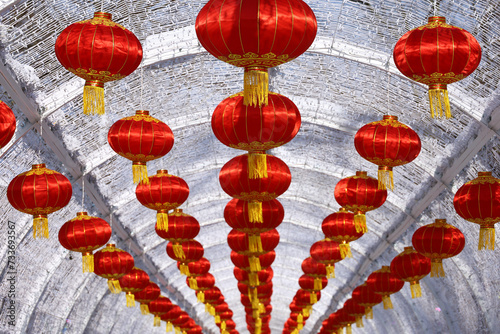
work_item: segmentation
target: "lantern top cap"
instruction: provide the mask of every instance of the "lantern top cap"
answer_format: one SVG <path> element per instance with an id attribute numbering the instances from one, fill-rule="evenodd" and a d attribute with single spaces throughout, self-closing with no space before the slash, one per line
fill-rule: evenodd
<path id="1" fill-rule="evenodd" d="M 446 219 L 435 219 L 435 223 L 446 223 Z"/>
<path id="2" fill-rule="evenodd" d="M 46 165 L 43 163 L 39 164 L 33 164 L 32 167 L 33 170 L 37 169 L 46 168 Z"/>
<path id="3" fill-rule="evenodd" d="M 356 176 L 367 176 L 367 172 L 365 171 L 356 171 Z"/>
<path id="4" fill-rule="evenodd" d="M 382 269 L 381 267 L 380 272 L 390 272 L 390 267 L 388 266 L 382 266 Z"/>
<path id="5" fill-rule="evenodd" d="M 175 208 L 174 211 L 176 213 L 182 213 L 183 211 L 183 209 Z"/>
<path id="6" fill-rule="evenodd" d="M 441 22 L 446 23 L 446 18 L 442 16 L 432 16 L 428 18 L 428 23 L 437 22 Z"/>
<path id="7" fill-rule="evenodd" d="M 112 19 L 112 14 L 106 12 L 102 12 L 98 11 L 100 12 L 94 12 L 94 18 L 102 18 L 110 20 Z"/>
<path id="8" fill-rule="evenodd" d="M 478 177 L 488 177 L 492 176 L 492 172 L 486 171 L 488 172 L 478 172 Z"/>
<path id="9" fill-rule="evenodd" d="M 136 115 L 149 115 L 149 111 L 145 110 L 136 110 Z"/>
<path id="10" fill-rule="evenodd" d="M 348 211 L 345 207 L 341 207 L 339 210 L 339 212 L 348 212 Z"/>
<path id="11" fill-rule="evenodd" d="M 383 120 L 393 120 L 397 121 L 398 119 L 398 117 L 397 116 L 389 115 L 383 115 Z"/>
<path id="12" fill-rule="evenodd" d="M 117 246 L 113 243 L 110 243 L 105 245 L 107 246 L 105 247 L 110 248 L 114 248 Z"/>
<path id="13" fill-rule="evenodd" d="M 159 169 L 161 170 L 157 170 L 157 174 L 168 174 L 168 170 L 164 169 Z"/>
<path id="14" fill-rule="evenodd" d="M 77 215 L 78 216 L 84 216 L 88 215 L 88 213 L 83 211 L 81 212 L 77 212 L 76 216 Z"/>
<path id="15" fill-rule="evenodd" d="M 413 246 L 407 246 L 409 247 L 404 247 L 404 251 L 413 251 L 413 249 L 414 251 Z"/>

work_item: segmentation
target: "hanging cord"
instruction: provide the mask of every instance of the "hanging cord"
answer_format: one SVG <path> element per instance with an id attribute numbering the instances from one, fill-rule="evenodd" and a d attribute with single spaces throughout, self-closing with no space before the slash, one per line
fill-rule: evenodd
<path id="1" fill-rule="evenodd" d="M 387 102 L 387 115 L 390 115 L 391 113 L 390 106 L 389 108 L 390 96 L 390 82 L 391 76 L 389 69 L 387 69 Z"/>
<path id="2" fill-rule="evenodd" d="M 86 211 L 84 209 L 84 205 L 85 189 L 85 174 L 83 174 L 82 177 L 82 196 L 81 203 L 82 211 Z"/>
<path id="3" fill-rule="evenodd" d="M 435 0 L 434 3 L 434 16 L 437 16 L 438 8 L 437 10 L 438 5 L 437 2 L 439 1 Z"/>
<path id="4" fill-rule="evenodd" d="M 104 2 L 106 0 L 102 0 L 101 5 L 101 10 L 99 11 L 103 12 Z"/>
<path id="5" fill-rule="evenodd" d="M 140 77 L 141 75 L 140 93 L 140 110 L 143 110 L 143 88 L 144 84 L 143 79 L 143 65 L 141 68 L 141 72 Z"/>
<path id="6" fill-rule="evenodd" d="M 38 158 L 40 162 L 40 163 L 44 163 L 43 162 L 41 151 L 44 140 L 43 139 L 43 115 L 42 115 L 39 121 L 40 125 L 40 145 L 38 151 Z"/>

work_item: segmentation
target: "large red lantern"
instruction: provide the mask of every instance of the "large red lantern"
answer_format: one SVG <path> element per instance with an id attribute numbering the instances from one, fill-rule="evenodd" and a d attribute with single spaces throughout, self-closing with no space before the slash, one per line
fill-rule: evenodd
<path id="1" fill-rule="evenodd" d="M 224 0 L 210 0 L 202 9 L 197 16 L 195 26 L 198 39 L 204 48 L 215 57 L 232 65 L 245 68 L 244 88 L 245 92 L 244 105 L 268 105 L 268 68 L 277 66 L 292 60 L 299 56 L 307 50 L 314 40 L 317 30 L 317 23 L 314 14 L 308 5 L 301 0 L 279 1 Z"/>
<path id="2" fill-rule="evenodd" d="M 495 242 L 495 229 L 494 224 L 500 221 L 500 179 L 493 177 L 491 172 L 479 172 L 477 178 L 466 183 L 458 189 L 454 197 L 453 203 L 456 211 L 459 216 L 468 221 L 480 225 L 480 232 L 478 250 L 487 249 L 494 250 Z"/>
<path id="3" fill-rule="evenodd" d="M 82 267 L 83 272 L 94 272 L 94 262 L 93 251 L 105 245 L 109 240 L 111 236 L 111 228 L 105 220 L 97 217 L 88 216 L 86 212 L 78 212 L 77 217 L 72 219 L 64 224 L 59 231 L 58 238 L 61 245 L 68 250 L 82 253 Z"/>
<path id="4" fill-rule="evenodd" d="M 131 271 L 130 271 L 119 279 L 120 286 L 122 291 L 126 293 L 126 297 L 127 307 L 135 307 L 135 298 L 134 294 L 146 288 L 149 284 L 149 275 L 144 271 L 134 266 Z"/>
<path id="5" fill-rule="evenodd" d="M 70 181 L 63 175 L 53 170 L 46 168 L 44 164 L 34 164 L 32 169 L 17 176 L 9 183 L 7 190 L 7 197 L 11 205 L 17 210 L 28 214 L 33 215 L 33 237 L 49 238 L 48 221 L 47 215 L 59 210 L 68 204 L 72 195 L 72 187 Z"/>
<path id="6" fill-rule="evenodd" d="M 279 242 L 279 235 L 278 230 L 274 229 L 269 231 L 261 233 L 260 235 L 250 235 L 236 230 L 232 230 L 228 235 L 227 239 L 229 247 L 234 251 L 244 255 L 251 256 L 258 256 L 274 250 L 277 246 Z"/>
<path id="7" fill-rule="evenodd" d="M 382 297 L 371 290 L 369 286 L 365 282 L 363 284 L 355 288 L 352 293 L 352 299 L 356 302 L 361 306 L 365 307 L 366 319 L 373 319 L 373 314 L 372 307 L 382 302 Z"/>
<path id="8" fill-rule="evenodd" d="M 139 302 L 140 304 L 141 314 L 145 315 L 149 314 L 149 309 L 148 305 L 151 301 L 156 299 L 160 296 L 161 292 L 160 287 L 159 289 L 158 285 L 153 282 L 149 281 L 148 285 L 142 290 L 138 292 L 135 292 L 134 295 L 135 301 Z"/>
<path id="9" fill-rule="evenodd" d="M 94 273 L 99 276 L 107 279 L 110 292 L 116 294 L 121 292 L 121 288 L 119 282 L 119 278 L 131 271 L 134 266 L 134 258 L 127 252 L 115 247 L 115 244 L 107 244 L 106 247 L 100 250 L 94 254 Z"/>
<path id="10" fill-rule="evenodd" d="M 168 211 L 176 208 L 186 201 L 189 195 L 189 188 L 187 184 L 182 178 L 168 174 L 168 170 L 158 170 L 156 175 L 148 177 L 149 183 L 140 182 L 136 189 L 136 196 L 141 204 L 150 209 L 157 211 L 157 229 L 168 231 Z"/>
<path id="11" fill-rule="evenodd" d="M 293 102 L 284 96 L 274 93 L 269 93 L 269 106 L 244 106 L 243 94 L 239 93 L 223 100 L 216 108 L 212 116 L 212 129 L 216 137 L 225 145 L 237 149 L 249 151 L 249 178 L 267 178 L 266 157 L 265 151 L 281 146 L 293 139 L 299 130 L 301 123 L 300 112 Z"/>
<path id="12" fill-rule="evenodd" d="M 428 24 L 414 29 L 404 34 L 397 42 L 393 52 L 394 62 L 403 75 L 415 81 L 429 86 L 429 96 L 431 113 L 432 117 L 442 117 L 444 108 L 447 119 L 451 117 L 450 107 L 447 89 L 447 85 L 463 79 L 472 73 L 480 63 L 481 57 L 481 47 L 475 38 L 466 30 L 447 24 L 445 17 L 433 16 L 428 18 Z"/>
<path id="13" fill-rule="evenodd" d="M 428 275 L 431 271 L 431 262 L 430 258 L 420 254 L 411 247 L 405 247 L 403 252 L 399 254 L 391 261 L 390 270 L 400 279 L 404 281 L 410 282 L 412 298 L 417 298 L 421 297 L 421 288 L 419 282 L 419 280 Z"/>
<path id="14" fill-rule="evenodd" d="M 157 159 L 167 154 L 173 146 L 174 142 L 173 134 L 168 125 L 157 119 L 149 115 L 149 111 L 141 110 L 137 110 L 135 115 L 123 118 L 114 123 L 111 127 L 108 133 L 108 143 L 115 152 L 124 157 L 132 161 L 133 177 L 133 182 L 137 184 L 141 181 L 145 183 L 149 182 L 146 162 Z"/>
<path id="15" fill-rule="evenodd" d="M 335 187 L 334 195 L 337 202 L 343 207 L 355 213 L 354 220 L 357 232 L 367 232 L 365 213 L 378 208 L 383 205 L 387 197 L 387 190 L 378 188 L 378 180 L 368 176 L 366 171 L 357 171 L 355 176 L 345 178 L 339 181 Z"/>
<path id="16" fill-rule="evenodd" d="M 349 243 L 358 239 L 365 233 L 363 231 L 359 231 L 354 222 L 354 214 L 350 212 L 345 208 L 341 208 L 339 211 L 328 216 L 322 221 L 322 230 L 325 235 L 325 237 L 338 243 L 342 258 L 348 257 L 351 258 L 352 254 Z"/>
<path id="17" fill-rule="evenodd" d="M 284 216 L 284 211 L 283 207 L 279 201 L 274 199 L 270 201 L 262 202 L 262 221 L 258 222 L 254 222 L 250 221 L 250 217 L 249 202 L 237 199 L 232 199 L 226 206 L 224 210 L 224 217 L 227 224 L 234 229 L 245 233 L 256 234 L 271 230 L 277 228 L 283 220 Z"/>
<path id="18" fill-rule="evenodd" d="M 188 271 L 181 273 L 185 275 L 192 277 L 199 276 L 203 275 L 209 272 L 211 266 L 210 261 L 203 257 L 202 258 L 196 261 L 187 263 L 187 264 L 184 269 Z M 177 266 L 180 271 L 181 268 L 181 262 L 177 262 Z"/>
<path id="19" fill-rule="evenodd" d="M 143 53 L 141 44 L 135 35 L 127 29 L 111 20 L 111 14 L 102 12 L 95 12 L 93 18 L 75 23 L 64 29 L 58 37 L 55 44 L 55 52 L 58 60 L 67 70 L 85 80 L 83 99 L 85 114 L 104 114 L 104 83 L 124 78 L 133 72 L 141 64 Z"/>
<path id="20" fill-rule="evenodd" d="M 271 266 L 275 259 L 276 255 L 275 251 L 273 251 L 263 254 L 259 256 L 248 256 L 240 254 L 232 250 L 230 256 L 232 263 L 237 267 L 246 271 L 253 272 L 257 272 L 263 269 L 267 268 Z"/>
<path id="21" fill-rule="evenodd" d="M 188 270 L 187 263 L 192 262 L 198 261 L 203 257 L 204 253 L 204 248 L 198 241 L 194 240 L 187 240 L 179 243 L 175 243 L 169 242 L 166 248 L 167 255 L 173 259 L 181 263 L 180 266 L 180 270 L 181 274 L 187 275 L 189 273 Z"/>
<path id="22" fill-rule="evenodd" d="M 420 152 L 421 148 L 421 140 L 416 132 L 406 125 L 398 121 L 397 116 L 384 115 L 383 120 L 370 123 L 365 125 L 358 130 L 355 136 L 354 142 L 357 152 L 366 160 L 379 166 L 378 171 L 378 185 L 379 189 L 394 189 L 393 174 L 392 168 L 394 167 L 406 164 L 414 160 Z"/>
<path id="23" fill-rule="evenodd" d="M 6 146 L 8 142 L 12 139 L 16 129 L 16 121 L 14 113 L 8 105 L 2 101 L 0 101 L 0 149 Z"/>
<path id="24" fill-rule="evenodd" d="M 340 252 L 340 248 L 338 243 L 334 241 L 326 239 L 324 239 L 314 243 L 310 249 L 310 254 L 312 258 L 316 261 L 325 265 L 326 266 L 327 278 L 335 278 L 334 264 L 342 260 L 343 259 Z"/>
<path id="25" fill-rule="evenodd" d="M 397 276 L 392 273 L 389 266 L 383 266 L 381 269 L 377 270 L 370 274 L 366 281 L 367 285 L 373 292 L 378 294 L 382 296 L 383 306 L 384 304 L 384 309 L 392 309 L 393 307 L 390 297 L 390 295 L 395 293 L 401 290 L 404 285 L 404 281 L 400 280 Z"/>
<path id="26" fill-rule="evenodd" d="M 364 327 L 363 324 L 362 319 L 363 315 L 365 315 L 366 311 L 364 306 L 362 306 L 357 302 L 353 299 L 352 298 L 347 300 L 344 304 L 343 310 L 350 316 L 351 316 L 355 317 L 356 321 L 356 326 L 359 328 Z"/>
<path id="27" fill-rule="evenodd" d="M 174 249 L 179 248 L 176 252 L 181 252 L 182 248 L 179 243 L 186 241 L 190 239 L 194 239 L 198 234 L 200 230 L 200 226 L 198 221 L 194 217 L 184 213 L 182 209 L 174 209 L 174 212 L 168 214 L 168 230 L 162 229 L 157 224 L 155 228 L 156 233 L 162 238 L 168 240 L 174 244 Z"/>
<path id="28" fill-rule="evenodd" d="M 431 259 L 431 277 L 444 277 L 445 274 L 442 263 L 442 259 L 452 257 L 459 254 L 463 249 L 465 245 L 465 239 L 463 233 L 457 228 L 451 225 L 447 224 L 445 219 L 436 219 L 434 223 L 427 225 L 421 227 L 415 231 L 412 237 L 412 244 L 416 251 L 425 256 Z"/>
<path id="29" fill-rule="evenodd" d="M 161 324 L 161 316 L 165 314 L 171 310 L 174 306 L 170 300 L 166 297 L 161 296 L 156 299 L 150 302 L 148 306 L 149 306 L 149 312 L 154 315 L 154 327 L 159 327 Z"/>

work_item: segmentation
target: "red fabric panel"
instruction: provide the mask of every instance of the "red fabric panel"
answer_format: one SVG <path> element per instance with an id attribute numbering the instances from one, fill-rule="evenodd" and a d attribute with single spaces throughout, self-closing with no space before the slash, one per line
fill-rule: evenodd
<path id="1" fill-rule="evenodd" d="M 109 224 L 101 218 L 89 216 L 85 214 L 86 215 L 80 215 L 64 224 L 59 231 L 58 237 L 61 245 L 68 250 L 79 252 L 90 252 L 103 246 L 109 241 L 112 232 Z"/>

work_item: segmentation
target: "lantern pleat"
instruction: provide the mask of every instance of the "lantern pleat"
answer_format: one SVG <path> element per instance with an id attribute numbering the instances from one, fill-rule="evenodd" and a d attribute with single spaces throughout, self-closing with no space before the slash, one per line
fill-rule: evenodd
<path id="1" fill-rule="evenodd" d="M 158 285 L 153 282 L 149 281 L 148 285 L 143 289 L 139 291 L 134 293 L 134 297 L 135 301 L 139 302 L 141 306 L 140 305 L 141 312 L 144 316 L 145 315 L 149 314 L 149 309 L 148 305 L 152 300 L 156 299 L 160 296 L 161 292 L 160 287 L 159 289 Z"/>
<path id="2" fill-rule="evenodd" d="M 419 284 L 419 280 L 428 275 L 431 271 L 431 262 L 430 258 L 420 254 L 411 247 L 405 247 L 403 252 L 397 255 L 391 262 L 390 271 L 400 279 L 404 281 L 410 282 L 410 286 L 412 294 L 412 298 L 417 298 L 421 297 L 421 289 Z"/>
<path id="3" fill-rule="evenodd" d="M 99 276 L 108 279 L 108 287 L 111 293 L 116 294 L 121 292 L 121 289 L 119 279 L 132 270 L 134 266 L 134 258 L 127 252 L 115 247 L 115 244 L 107 244 L 106 247 L 95 253 L 94 258 L 94 273 Z"/>
<path id="4" fill-rule="evenodd" d="M 397 276 L 392 273 L 389 266 L 383 266 L 381 269 L 377 270 L 370 274 L 366 281 L 369 288 L 374 292 L 382 296 L 383 306 L 384 304 L 384 309 L 393 309 L 392 303 L 390 298 L 390 294 L 394 294 L 402 289 L 404 285 L 404 281 L 400 280 Z"/>
<path id="5" fill-rule="evenodd" d="M 324 233 L 326 238 L 338 242 L 342 259 L 343 258 L 352 257 L 352 255 L 349 242 L 359 239 L 364 233 L 357 228 L 354 222 L 354 214 L 342 207 L 339 211 L 328 216 L 322 221 L 322 230 Z"/>
<path id="6" fill-rule="evenodd" d="M 16 119 L 14 114 L 10 107 L 4 102 L 0 100 L 0 149 L 4 148 L 9 142 L 15 134 L 16 126 Z"/>

